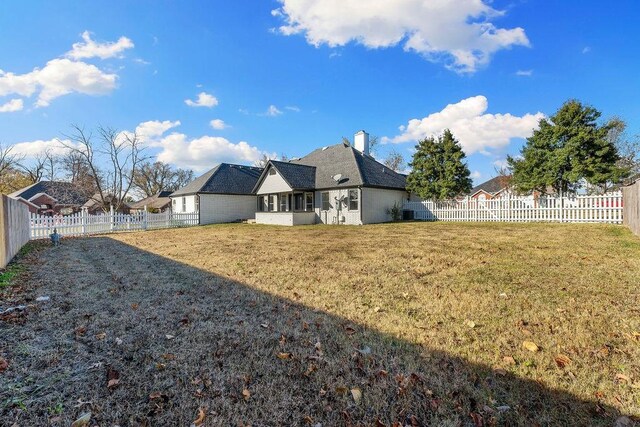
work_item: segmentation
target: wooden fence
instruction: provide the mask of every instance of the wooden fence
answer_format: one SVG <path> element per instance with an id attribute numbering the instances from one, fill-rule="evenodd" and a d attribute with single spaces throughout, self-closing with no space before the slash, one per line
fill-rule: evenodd
<path id="1" fill-rule="evenodd" d="M 28 222 L 29 212 L 27 206 L 21 202 L 10 198 L 5 195 L 1 195 L 0 200 L 0 237 L 2 241 L 0 243 L 0 268 L 4 268 L 11 260 L 29 240 L 29 231 Z"/>
<path id="2" fill-rule="evenodd" d="M 488 200 L 473 199 L 468 197 L 460 200 L 406 202 L 402 209 L 414 211 L 414 219 L 432 221 L 438 220 L 445 221 L 466 221 L 481 222 L 490 221 L 513 222 L 583 222 L 622 223 L 623 213 L 623 202 L 622 193 L 618 192 L 603 195 L 593 196 L 556 197 L 545 196 L 537 197 L 530 196 L 522 197 L 509 196 Z"/>
<path id="3" fill-rule="evenodd" d="M 628 226 L 635 234 L 640 236 L 640 180 L 638 180 L 633 184 L 622 188 L 625 201 L 623 219 L 624 217 L 624 224 Z"/>
<path id="4" fill-rule="evenodd" d="M 141 212 L 133 214 L 123 214 L 111 212 L 106 214 L 88 215 L 84 211 L 70 215 L 45 216 L 30 213 L 29 226 L 31 239 L 47 239 L 55 228 L 62 237 L 77 236 L 83 236 L 115 232 L 134 231 L 191 226 L 199 224 L 199 213 L 173 213 L 169 212 L 157 213 Z"/>

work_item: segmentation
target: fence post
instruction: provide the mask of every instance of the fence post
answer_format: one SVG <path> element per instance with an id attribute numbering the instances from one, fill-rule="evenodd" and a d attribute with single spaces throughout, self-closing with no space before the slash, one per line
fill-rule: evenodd
<path id="1" fill-rule="evenodd" d="M 81 234 L 84 236 L 86 233 L 86 214 L 87 210 L 83 208 L 82 210 L 81 208 Z"/>
<path id="2" fill-rule="evenodd" d="M 148 226 L 148 212 L 146 204 L 144 207 L 143 216 L 143 229 L 146 230 L 147 230 Z"/>
<path id="3" fill-rule="evenodd" d="M 112 204 L 110 204 L 110 231 L 113 232 L 115 227 L 115 217 L 114 208 Z"/>

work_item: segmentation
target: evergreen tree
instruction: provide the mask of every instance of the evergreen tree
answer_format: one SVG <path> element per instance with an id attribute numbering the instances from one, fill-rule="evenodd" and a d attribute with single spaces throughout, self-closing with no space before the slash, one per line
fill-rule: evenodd
<path id="1" fill-rule="evenodd" d="M 407 178 L 407 189 L 422 198 L 439 200 L 452 198 L 469 191 L 472 186 L 469 169 L 464 161 L 465 155 L 459 143 L 454 137 L 450 130 L 446 129 L 443 134 L 437 137 L 428 137 L 416 144 L 416 151 L 410 164 L 412 170 Z"/>
<path id="2" fill-rule="evenodd" d="M 536 190 L 545 193 L 551 187 L 557 193 L 575 192 L 583 182 L 596 186 L 606 186 L 607 183 L 620 181 L 628 171 L 618 165 L 619 157 L 616 147 L 607 136 L 616 124 L 612 121 L 599 126 L 597 122 L 602 113 L 592 107 L 583 105 L 578 101 L 570 99 L 549 119 L 544 118 L 540 120 L 539 127 L 527 141 L 521 152 L 521 158 L 508 157 L 509 166 L 513 171 L 513 184 L 518 191 L 525 192 Z"/>

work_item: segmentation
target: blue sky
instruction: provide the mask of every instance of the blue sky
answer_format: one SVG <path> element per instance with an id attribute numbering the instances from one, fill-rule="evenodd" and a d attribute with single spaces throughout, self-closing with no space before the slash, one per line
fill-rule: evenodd
<path id="1" fill-rule="evenodd" d="M 420 0 L 377 2 L 372 6 L 361 0 L 267 1 L 241 0 L 230 2 L 217 1 L 1 2 L 0 8 L 0 143 L 14 146 L 28 156 L 53 146 L 73 122 L 91 128 L 100 124 L 144 134 L 149 153 L 178 166 L 204 171 L 222 160 L 249 164 L 263 153 L 301 156 L 318 147 L 333 144 L 363 128 L 384 140 L 377 155 L 382 158 L 393 148 L 409 159 L 416 140 L 449 126 L 463 143 L 476 182 L 490 178 L 505 155 L 517 153 L 539 118 L 551 114 L 566 100 L 574 97 L 601 109 L 604 117 L 619 116 L 628 121 L 630 134 L 640 133 L 640 31 L 637 25 L 640 9 L 637 1 L 497 1 L 465 0 L 439 3 L 437 10 L 426 8 Z"/>

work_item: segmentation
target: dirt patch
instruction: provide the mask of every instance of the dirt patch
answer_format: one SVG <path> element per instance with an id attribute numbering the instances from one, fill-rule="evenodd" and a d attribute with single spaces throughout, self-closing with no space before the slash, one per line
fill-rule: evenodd
<path id="1" fill-rule="evenodd" d="M 29 264 L 25 298 L 46 295 L 51 299 L 34 305 L 22 323 L 1 322 L 0 354 L 9 364 L 0 376 L 0 422 L 9 425 L 68 425 L 86 411 L 92 412 L 91 425 L 188 425 L 203 418 L 203 425 L 367 425 L 401 423 L 411 425 L 525 425 L 538 424 L 609 425 L 622 414 L 637 415 L 638 344 L 632 332 L 638 330 L 637 293 L 628 292 L 638 275 L 638 262 L 627 256 L 640 254 L 640 247 L 629 236 L 611 236 L 607 228 L 556 228 L 504 226 L 499 236 L 495 229 L 480 226 L 463 228 L 411 224 L 403 226 L 283 228 L 236 225 L 65 240 L 62 246 L 41 252 L 38 264 Z M 587 267 L 589 275 L 558 274 L 557 254 L 563 252 L 572 273 Z M 576 229 L 593 239 L 593 247 L 582 249 L 571 241 Z M 593 256 L 606 249 L 608 259 L 596 264 L 580 258 Z M 540 348 L 535 353 L 521 347 L 524 340 L 535 341 Z M 558 367 L 556 354 L 566 353 L 568 369 Z M 626 291 L 626 302 L 610 307 Z M 604 301 L 587 303 L 596 295 Z M 589 310 L 589 323 L 581 311 Z M 599 287 L 606 276 L 608 287 Z M 555 286 L 544 283 L 555 277 Z"/>

